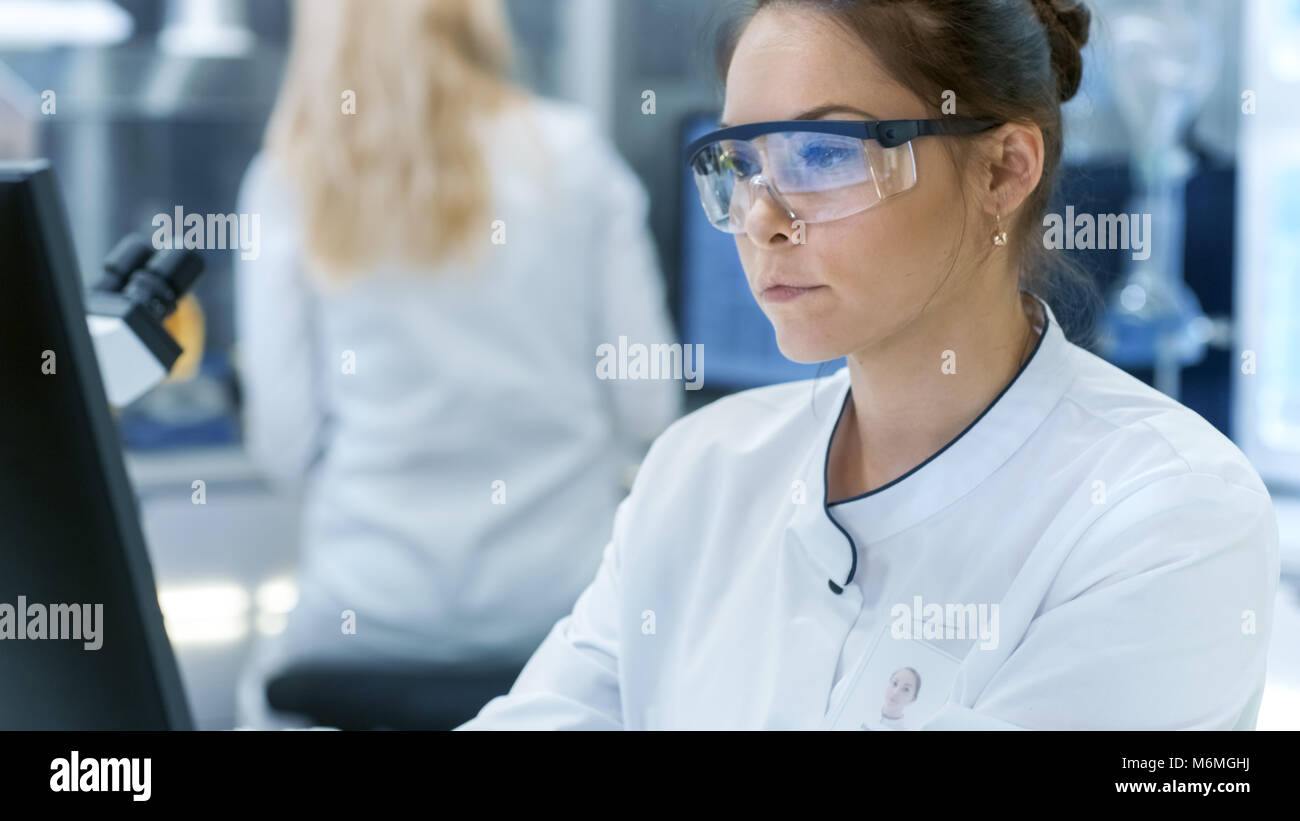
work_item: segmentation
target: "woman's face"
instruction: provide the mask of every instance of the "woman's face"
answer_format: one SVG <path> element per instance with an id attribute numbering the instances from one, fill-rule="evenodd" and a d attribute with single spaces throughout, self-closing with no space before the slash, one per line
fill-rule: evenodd
<path id="1" fill-rule="evenodd" d="M 918 682 L 911 670 L 904 668 L 895 672 L 891 677 L 885 693 L 884 714 L 890 717 L 900 717 L 904 707 L 915 700 Z"/>
<path id="2" fill-rule="evenodd" d="M 751 208 L 744 233 L 736 236 L 739 254 L 751 291 L 773 325 L 782 354 L 798 362 L 821 362 L 886 344 L 922 310 L 941 311 L 961 307 L 961 269 L 949 270 L 958 254 L 964 211 L 957 170 L 937 137 L 913 140 L 917 172 L 916 186 L 857 214 L 832 222 L 806 224 L 803 243 L 796 244 L 792 221 L 766 195 Z M 862 42 L 821 15 L 776 6 L 756 14 L 740 38 L 729 69 L 723 120 L 728 125 L 807 118 L 849 120 L 922 119 L 931 117 L 921 100 L 888 76 Z M 978 214 L 965 218 L 978 226 Z"/>

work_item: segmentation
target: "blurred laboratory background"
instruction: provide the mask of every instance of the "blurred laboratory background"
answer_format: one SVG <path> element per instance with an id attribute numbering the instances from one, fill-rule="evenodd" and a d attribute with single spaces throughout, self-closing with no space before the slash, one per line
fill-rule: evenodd
<path id="1" fill-rule="evenodd" d="M 1092 0 L 1095 21 L 1081 94 L 1067 106 L 1067 148 L 1057 213 L 1152 214 L 1157 245 L 1145 261 L 1122 249 L 1069 252 L 1095 276 L 1103 302 L 1091 348 L 1194 409 L 1244 448 L 1272 489 L 1281 527 L 1283 578 L 1260 729 L 1300 727 L 1300 138 L 1300 0 Z M 279 83 L 291 20 L 286 0 L 0 0 L 0 158 L 49 156 L 60 180 L 79 259 L 88 282 L 115 241 L 179 205 L 191 213 L 234 213 L 241 178 L 261 143 Z M 816 374 L 779 357 L 772 332 L 744 286 L 732 239 L 707 225 L 680 159 L 682 145 L 714 125 L 721 101 L 709 33 L 735 4 L 719 0 L 511 0 L 519 82 L 540 94 L 580 103 L 592 112 L 650 193 L 650 220 L 680 341 L 707 347 L 706 388 L 687 397 L 692 407 L 734 390 Z M 273 492 L 241 447 L 239 374 L 232 272 L 236 252 L 211 252 L 196 294 L 203 316 L 203 355 L 196 374 L 158 387 L 116 415 L 160 590 L 160 600 L 199 727 L 228 728 L 234 724 L 234 682 L 254 636 L 279 630 L 296 600 L 297 502 Z M 206 481 L 206 505 L 190 503 L 194 479 Z"/>

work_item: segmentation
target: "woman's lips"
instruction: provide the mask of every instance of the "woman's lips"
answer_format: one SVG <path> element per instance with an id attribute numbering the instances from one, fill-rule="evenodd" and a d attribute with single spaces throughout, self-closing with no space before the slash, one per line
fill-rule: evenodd
<path id="1" fill-rule="evenodd" d="M 760 294 L 760 298 L 766 302 L 783 303 L 796 300 L 808 294 L 821 289 L 826 286 L 799 287 L 777 284 L 764 289 Z"/>

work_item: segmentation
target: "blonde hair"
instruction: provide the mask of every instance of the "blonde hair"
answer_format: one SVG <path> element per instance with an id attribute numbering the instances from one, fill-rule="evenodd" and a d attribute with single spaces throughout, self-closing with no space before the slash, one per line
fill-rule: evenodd
<path id="1" fill-rule="evenodd" d="M 266 150 L 296 185 L 303 207 L 305 252 L 328 276 L 341 277 L 384 255 L 410 262 L 435 264 L 479 247 L 474 238 L 487 233 L 486 215 L 491 194 L 485 157 L 475 141 L 475 128 L 486 116 L 521 95 L 508 81 L 513 48 L 505 10 L 500 0 L 297 0 L 285 78 L 267 131 Z"/>

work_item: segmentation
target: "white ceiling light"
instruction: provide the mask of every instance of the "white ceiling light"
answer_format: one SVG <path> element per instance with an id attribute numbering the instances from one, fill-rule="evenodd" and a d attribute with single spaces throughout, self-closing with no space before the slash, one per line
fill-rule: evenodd
<path id="1" fill-rule="evenodd" d="M 240 57 L 249 53 L 255 44 L 255 37 L 247 23 L 247 9 L 243 0 L 168 0 L 165 25 L 159 36 L 159 46 L 164 53 L 180 57 Z"/>

